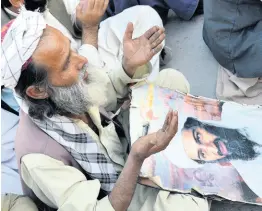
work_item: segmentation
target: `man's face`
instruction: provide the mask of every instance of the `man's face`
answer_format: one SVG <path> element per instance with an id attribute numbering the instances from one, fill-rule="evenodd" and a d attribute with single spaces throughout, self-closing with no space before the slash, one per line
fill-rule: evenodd
<path id="1" fill-rule="evenodd" d="M 78 82 L 80 72 L 83 68 L 87 61 L 85 57 L 81 56 L 71 49 L 70 42 L 68 38 L 64 36 L 61 32 L 51 27 L 47 27 L 44 36 L 41 40 L 37 49 L 33 55 L 33 60 L 37 62 L 38 65 L 42 65 L 48 72 L 49 79 L 50 83 L 54 86 L 61 87 L 68 87 L 73 85 Z"/>
<path id="2" fill-rule="evenodd" d="M 227 156 L 228 154 L 228 150 L 226 146 L 226 141 L 219 140 L 218 137 L 212 134 L 208 133 L 205 129 L 199 127 L 195 127 L 190 129 L 182 131 L 182 139 L 185 151 L 189 158 L 193 160 L 212 161 L 218 160 L 223 158 Z"/>
<path id="3" fill-rule="evenodd" d="M 39 65 L 44 67 L 47 71 L 49 86 L 47 91 L 49 97 L 61 111 L 78 115 L 87 111 L 87 107 L 91 104 L 103 104 L 106 98 L 105 93 L 105 73 L 87 68 L 87 59 L 73 51 L 70 46 L 70 41 L 60 31 L 48 26 L 37 48 L 33 55 L 33 60 Z"/>

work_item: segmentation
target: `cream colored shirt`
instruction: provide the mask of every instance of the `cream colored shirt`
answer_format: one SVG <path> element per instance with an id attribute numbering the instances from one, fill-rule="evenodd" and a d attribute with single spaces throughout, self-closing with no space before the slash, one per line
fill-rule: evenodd
<path id="1" fill-rule="evenodd" d="M 79 171 L 73 167 L 65 166 L 62 162 L 42 154 L 30 154 L 22 157 L 21 173 L 24 181 L 33 191 L 39 199 L 49 206 L 57 209 L 60 211 L 88 211 L 95 210 L 100 211 L 109 210 L 114 210 L 110 202 L 107 197 L 97 201 L 100 189 L 100 184 L 98 180 L 86 180 L 86 177 Z"/>
<path id="2" fill-rule="evenodd" d="M 97 199 L 100 188 L 100 184 L 98 180 L 86 180 L 85 176 L 80 171 L 73 167 L 66 166 L 60 161 L 54 159 L 42 154 L 30 154 L 22 157 L 21 173 L 24 181 L 34 192 L 39 199 L 51 207 L 55 208 L 59 211 L 114 211 L 114 210 L 107 196 L 98 201 Z M 128 211 L 182 211 L 186 210 L 195 211 L 208 211 L 210 207 L 207 200 L 189 195 L 181 194 L 175 194 L 165 191 L 161 191 L 157 189 L 144 186 L 138 184 Z"/>
<path id="3" fill-rule="evenodd" d="M 98 202 L 97 198 L 100 191 L 100 184 L 98 180 L 87 181 L 84 175 L 78 170 L 69 166 L 65 166 L 62 162 L 41 154 L 30 154 L 22 157 L 21 168 L 21 174 L 24 181 L 33 191 L 38 198 L 50 207 L 56 208 L 60 211 L 79 211 L 83 210 L 87 211 L 92 210 L 113 210 L 107 196 Z M 89 68 L 97 68 L 97 71 L 106 71 L 108 76 L 107 81 L 106 80 L 108 101 L 107 107 L 113 109 L 116 107 L 117 99 L 126 95 L 127 91 L 127 84 L 142 80 L 143 79 L 131 79 L 125 72 L 122 66 L 116 66 L 114 70 L 107 69 L 107 68 L 100 59 L 97 49 L 90 45 L 82 45 L 77 53 L 88 58 L 89 64 Z M 77 123 L 80 127 L 90 133 L 97 142 L 99 146 L 104 152 L 105 155 L 110 158 L 117 170 L 120 172 L 124 164 L 124 156 L 121 143 L 115 131 L 113 123 L 104 128 L 102 126 L 98 108 L 94 107 L 91 107 L 88 112 L 94 123 L 99 130 L 99 137 L 90 129 L 88 125 L 79 120 Z M 145 66 L 144 72 L 148 71 L 147 66 Z"/>
<path id="4" fill-rule="evenodd" d="M 117 66 L 122 63 L 123 51 L 123 37 L 127 26 L 129 22 L 132 22 L 134 26 L 133 38 L 136 38 L 144 34 L 150 28 L 155 26 L 164 27 L 161 19 L 157 12 L 152 8 L 148 6 L 143 6 L 139 5 L 125 10 L 121 13 L 115 16 L 108 18 L 100 23 L 100 26 L 98 34 L 98 52 L 103 61 L 107 66 L 111 68 Z M 147 79 L 154 81 L 159 73 L 159 59 L 160 51 L 150 60 L 150 74 Z M 65 6 L 68 14 L 70 17 L 73 24 L 76 20 L 76 8 L 80 0 L 63 0 Z M 162 46 L 165 47 L 165 41 L 163 41 Z M 148 18 L 144 18 L 146 13 Z"/>
<path id="5" fill-rule="evenodd" d="M 107 211 L 114 210 L 107 196 L 100 200 L 96 200 L 100 191 L 100 184 L 98 180 L 86 180 L 85 176 L 80 171 L 73 167 L 67 166 L 61 162 L 43 154 L 29 154 L 21 158 L 21 175 L 24 181 L 32 190 L 38 198 L 46 204 L 61 211 L 91 211 L 96 210 Z M 209 211 L 208 200 L 188 195 L 175 194 L 165 191 L 160 191 L 157 189 L 144 186 L 138 184 L 128 211 L 180 211 L 184 210 L 197 211 Z M 107 155 L 113 162 L 116 168 L 121 168 L 123 164 L 123 156 L 121 149 L 121 145 L 118 141 L 112 142 L 110 138 L 115 134 L 110 127 L 105 127 L 99 138 L 96 134 L 93 134 L 97 141 L 101 141 L 100 146 L 107 150 Z M 181 73 L 172 69 L 161 71 L 156 84 L 162 86 L 169 87 L 184 92 L 189 92 L 189 86 L 187 81 Z M 94 123 L 99 127 L 99 119 L 97 115 L 97 108 L 90 108 L 89 113 Z M 91 129 L 82 122 L 78 121 L 79 126 L 87 130 Z M 118 81 L 116 77 L 114 80 Z"/>
<path id="6" fill-rule="evenodd" d="M 100 182 L 97 180 L 86 180 L 86 178 L 80 171 L 73 167 L 67 166 L 61 162 L 43 154 L 29 154 L 21 158 L 21 176 L 26 184 L 35 194 L 39 199 L 49 206 L 58 209 L 58 211 L 109 211 L 114 210 L 108 198 L 97 200 L 100 190 Z M 146 7 L 140 7 L 128 11 L 118 19 L 114 18 L 102 23 L 99 32 L 99 48 L 97 49 L 90 45 L 84 45 L 79 48 L 79 54 L 88 58 L 89 66 L 95 68 L 99 71 L 103 71 L 107 72 L 107 93 L 108 99 L 107 110 L 115 109 L 118 98 L 125 96 L 128 90 L 127 84 L 144 80 L 153 67 L 156 74 L 159 70 L 159 60 L 157 54 L 151 61 L 151 65 L 144 66 L 134 78 L 141 78 L 139 79 L 131 79 L 125 72 L 122 67 L 122 38 L 128 21 L 132 20 L 137 27 L 135 27 L 134 36 L 139 36 L 152 26 L 157 25 L 162 26 L 162 22 L 160 18 L 153 9 Z M 200 211 L 204 211 L 208 210 L 207 200 L 198 198 L 192 196 L 172 194 L 168 192 L 137 185 L 136 191 L 130 206 L 128 210 L 137 211 L 161 211 L 169 210 L 176 211 L 185 210 Z M 120 170 L 124 164 L 123 154 L 119 140 L 114 137 L 116 134 L 112 124 L 104 128 L 100 128 L 100 136 L 96 138 L 99 146 L 113 162 L 115 167 Z M 175 79 L 179 74 L 174 70 L 170 70 L 167 77 L 164 71 L 161 72 L 163 77 L 158 78 L 168 78 L 173 87 L 176 86 L 186 87 L 185 92 L 189 91 L 188 83 L 185 78 L 178 77 L 177 84 L 173 83 Z M 71 14 L 75 11 L 76 2 L 80 0 L 64 0 L 65 5 L 69 14 L 74 18 Z M 101 123 L 97 114 L 97 108 L 93 108 L 88 112 L 99 130 Z M 78 121 L 79 126 L 90 132 L 91 129 L 81 121 Z M 144 14 L 151 14 L 150 21 L 140 21 Z M 50 22 L 56 25 L 55 28 L 60 28 L 58 23 L 48 14 Z M 62 30 L 63 33 L 72 39 L 68 33 Z"/>

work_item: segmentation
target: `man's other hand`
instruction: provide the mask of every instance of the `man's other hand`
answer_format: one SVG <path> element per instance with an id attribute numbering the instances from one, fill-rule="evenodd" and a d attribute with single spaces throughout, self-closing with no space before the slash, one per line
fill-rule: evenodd
<path id="1" fill-rule="evenodd" d="M 155 55 L 163 48 L 162 43 L 165 38 L 165 32 L 164 28 L 161 28 L 157 26 L 155 26 L 151 28 L 141 36 L 135 39 L 132 39 L 133 31 L 134 31 L 134 27 L 132 23 L 129 23 L 126 30 L 123 41 L 123 49 L 124 53 L 123 62 L 123 66 L 128 76 L 132 78 L 135 73 L 135 72 L 138 67 L 148 63 L 152 58 Z"/>
<path id="2" fill-rule="evenodd" d="M 157 153 L 165 149 L 176 134 L 178 129 L 178 115 L 177 111 L 169 111 L 166 117 L 165 123 L 164 123 L 163 127 L 159 131 L 140 138 L 133 144 L 130 155 L 131 153 L 135 159 L 142 160 L 142 161 L 153 154 Z"/>
<path id="3" fill-rule="evenodd" d="M 107 8 L 109 1 L 110 0 L 80 0 L 80 2 L 77 7 L 76 10 L 76 19 L 82 23 L 82 27 L 90 28 L 94 27 L 98 27 L 99 23 Z"/>

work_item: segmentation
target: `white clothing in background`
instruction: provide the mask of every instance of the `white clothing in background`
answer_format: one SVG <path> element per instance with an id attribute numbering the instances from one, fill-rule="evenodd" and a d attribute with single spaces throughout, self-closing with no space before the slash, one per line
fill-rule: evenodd
<path id="1" fill-rule="evenodd" d="M 96 50 L 99 55 L 100 60 L 95 66 L 99 65 L 101 68 L 105 64 L 108 69 L 114 69 L 114 67 L 122 64 L 123 50 L 123 37 L 128 23 L 131 22 L 134 24 L 134 31 L 133 38 L 137 38 L 143 34 L 149 29 L 154 26 L 164 27 L 161 19 L 157 12 L 152 8 L 148 6 L 143 6 L 139 5 L 139 6 L 132 7 L 125 10 L 121 13 L 115 16 L 108 18 L 101 22 L 98 37 L 98 51 Z M 73 23 L 75 23 L 75 9 L 79 2 L 79 0 L 63 0 L 67 11 L 70 16 Z M 152 68 L 151 73 L 149 79 L 154 80 L 158 74 L 159 70 L 159 52 L 151 59 L 150 63 Z M 94 51 L 90 45 L 90 53 L 89 57 L 93 55 Z M 47 23 L 52 21 L 51 19 L 47 19 Z M 59 29 L 61 27 L 54 27 Z M 79 40 L 78 42 L 79 47 L 80 45 Z M 164 47 L 165 42 L 163 42 Z"/>

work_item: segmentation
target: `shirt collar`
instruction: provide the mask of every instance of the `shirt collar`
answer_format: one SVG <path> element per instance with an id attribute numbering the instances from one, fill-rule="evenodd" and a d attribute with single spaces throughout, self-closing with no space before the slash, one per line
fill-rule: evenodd
<path id="1" fill-rule="evenodd" d="M 18 16 L 18 13 L 16 13 L 7 8 L 4 8 L 5 11 L 10 15 L 16 17 Z"/>

